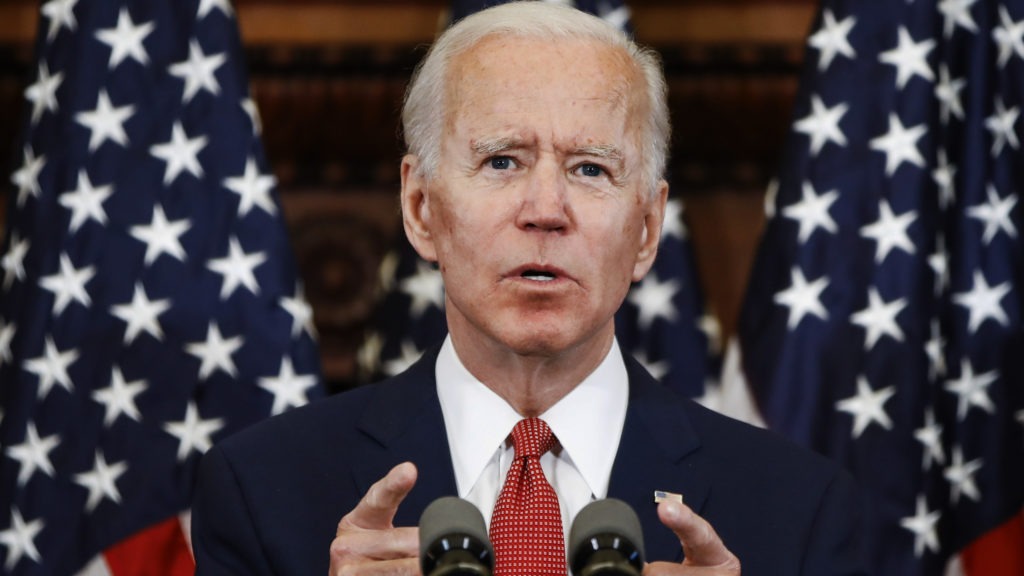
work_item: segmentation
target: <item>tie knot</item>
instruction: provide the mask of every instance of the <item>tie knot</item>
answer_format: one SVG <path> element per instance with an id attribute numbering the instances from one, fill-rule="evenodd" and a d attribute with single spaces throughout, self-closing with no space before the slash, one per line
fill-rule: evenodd
<path id="1" fill-rule="evenodd" d="M 515 459 L 526 457 L 534 457 L 538 458 L 552 448 L 554 443 L 554 437 L 548 425 L 542 420 L 538 418 L 527 418 L 518 422 L 512 431 L 513 443 L 515 451 Z"/>

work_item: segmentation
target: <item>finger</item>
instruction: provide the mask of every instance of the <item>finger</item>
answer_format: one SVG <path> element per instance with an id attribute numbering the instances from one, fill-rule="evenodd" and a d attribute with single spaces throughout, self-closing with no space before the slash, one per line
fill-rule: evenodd
<path id="1" fill-rule="evenodd" d="M 419 558 L 405 558 L 401 559 L 360 564 L 348 564 L 336 566 L 332 565 L 330 572 L 331 576 L 348 576 L 352 575 L 367 576 L 421 576 Z"/>
<path id="2" fill-rule="evenodd" d="M 373 484 L 356 507 L 339 522 L 338 533 L 347 528 L 352 527 L 371 530 L 380 530 L 391 528 L 393 518 L 399 505 L 415 484 L 417 473 L 415 466 L 410 462 L 404 462 L 391 469 L 385 477 Z"/>
<path id="3" fill-rule="evenodd" d="M 710 524 L 681 502 L 666 501 L 659 504 L 658 509 L 659 520 L 676 534 L 682 545 L 685 557 L 684 565 L 699 567 L 713 567 L 739 570 L 739 561 L 726 547 Z"/>
<path id="4" fill-rule="evenodd" d="M 354 563 L 369 561 L 402 559 L 419 557 L 419 528 L 409 527 L 384 530 L 348 530 L 339 535 L 332 543 L 330 549 L 331 557 L 341 562 Z"/>

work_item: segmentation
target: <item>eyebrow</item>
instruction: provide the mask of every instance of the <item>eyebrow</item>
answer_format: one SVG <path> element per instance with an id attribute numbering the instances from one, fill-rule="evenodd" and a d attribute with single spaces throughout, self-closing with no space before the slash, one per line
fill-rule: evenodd
<path id="1" fill-rule="evenodd" d="M 624 156 L 620 148 L 614 145 L 600 145 L 584 146 L 577 148 L 572 152 L 576 155 L 580 155 L 593 156 L 614 161 L 619 161 L 623 160 Z"/>
<path id="2" fill-rule="evenodd" d="M 482 139 L 472 143 L 471 147 L 475 155 L 482 156 L 489 156 L 522 147 L 523 143 L 520 139 L 509 137 L 499 137 Z M 582 146 L 572 150 L 572 155 L 592 156 L 614 161 L 623 161 L 624 155 L 619 147 L 609 144 L 599 145 Z"/>
<path id="3" fill-rule="evenodd" d="M 522 141 L 516 138 L 506 137 L 500 137 L 496 138 L 486 138 L 473 142 L 471 146 L 474 154 L 478 156 L 490 156 L 513 149 L 522 147 Z"/>

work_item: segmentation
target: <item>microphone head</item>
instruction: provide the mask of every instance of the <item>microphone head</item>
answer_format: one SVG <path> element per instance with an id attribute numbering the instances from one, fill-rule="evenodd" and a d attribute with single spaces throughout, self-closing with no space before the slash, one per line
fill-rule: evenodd
<path id="1" fill-rule="evenodd" d="M 421 516 L 419 526 L 421 566 L 424 574 L 490 574 L 493 569 L 493 551 L 482 514 L 473 504 L 460 498 L 448 496 L 437 499 L 426 508 Z"/>
<path id="2" fill-rule="evenodd" d="M 643 568 L 644 559 L 643 536 L 640 521 L 634 510 L 626 503 L 617 499 L 610 498 L 592 502 L 583 508 L 577 515 L 571 527 L 569 539 L 569 559 L 574 574 L 639 574 Z"/>

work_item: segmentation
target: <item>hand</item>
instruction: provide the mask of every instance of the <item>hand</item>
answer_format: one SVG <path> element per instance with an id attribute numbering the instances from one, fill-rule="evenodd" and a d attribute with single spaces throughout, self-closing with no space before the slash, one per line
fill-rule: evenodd
<path id="1" fill-rule="evenodd" d="M 418 527 L 395 528 L 392 522 L 398 507 L 415 484 L 418 472 L 412 463 L 406 462 L 393 467 L 385 477 L 373 484 L 355 508 L 340 520 L 335 538 L 330 547 L 330 576 L 355 575 L 386 575 L 390 576 L 419 575 L 419 542 Z"/>
<path id="2" fill-rule="evenodd" d="M 675 533 L 681 542 L 685 557 L 684 563 L 680 564 L 665 562 L 654 562 L 647 565 L 642 573 L 646 576 L 740 576 L 740 562 L 725 546 L 709 523 L 683 504 L 676 502 L 666 501 L 659 504 L 658 513 L 660 521 Z"/>

